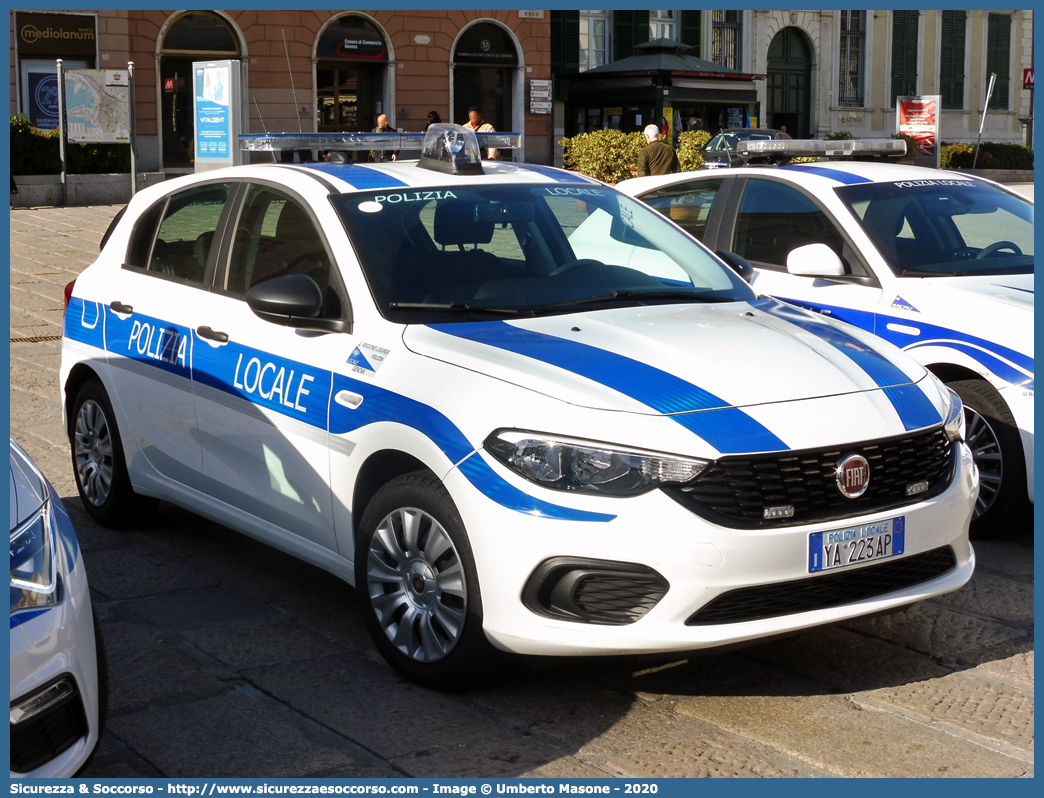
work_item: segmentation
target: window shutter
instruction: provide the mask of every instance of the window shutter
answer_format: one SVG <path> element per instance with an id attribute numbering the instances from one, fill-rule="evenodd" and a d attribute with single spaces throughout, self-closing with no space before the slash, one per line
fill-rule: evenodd
<path id="1" fill-rule="evenodd" d="M 964 10 L 957 11 L 943 11 L 941 23 L 942 29 L 940 83 L 940 91 L 943 109 L 963 109 L 964 69 L 967 15 Z"/>
<path id="2" fill-rule="evenodd" d="M 894 108 L 897 96 L 910 95 L 916 93 L 919 11 L 893 11 L 891 104 Z"/>
<path id="3" fill-rule="evenodd" d="M 550 10 L 551 57 L 553 74 L 576 74 L 579 70 L 579 11 L 573 10 Z"/>
<path id="4" fill-rule="evenodd" d="M 640 10 L 636 11 L 613 11 L 613 23 L 615 51 L 611 60 L 618 60 L 635 55 L 634 46 L 649 41 L 649 10 Z"/>
<path id="5" fill-rule="evenodd" d="M 701 32 L 702 12 L 695 10 L 682 10 L 680 24 L 680 39 L 683 44 L 689 45 L 697 48 L 689 54 L 700 57 L 701 53 Z"/>
<path id="6" fill-rule="evenodd" d="M 988 17 L 986 73 L 986 81 L 992 71 L 997 73 L 997 81 L 988 107 L 992 110 L 1008 110 L 1010 101 L 1010 51 L 1011 15 L 990 13 Z"/>

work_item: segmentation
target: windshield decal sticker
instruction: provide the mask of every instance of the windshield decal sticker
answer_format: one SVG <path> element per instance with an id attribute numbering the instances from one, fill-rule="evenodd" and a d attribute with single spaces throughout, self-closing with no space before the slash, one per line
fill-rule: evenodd
<path id="1" fill-rule="evenodd" d="M 605 192 L 601 190 L 593 188 L 553 187 L 546 187 L 542 190 L 548 195 L 553 196 L 604 196 Z"/>
<path id="2" fill-rule="evenodd" d="M 360 343 L 353 351 L 346 361 L 355 373 L 369 376 L 376 373 L 390 353 L 389 349 L 378 347 L 368 343 Z"/>
<path id="3" fill-rule="evenodd" d="M 921 312 L 901 297 L 897 295 L 891 304 L 890 307 L 917 313 Z"/>
<path id="4" fill-rule="evenodd" d="M 945 179 L 933 179 L 931 180 L 897 181 L 892 184 L 897 188 L 912 188 L 942 186 L 948 186 L 966 188 L 975 188 L 975 183 L 966 179 L 961 180 Z"/>
<path id="5" fill-rule="evenodd" d="M 438 200 L 451 198 L 455 199 L 458 197 L 451 191 L 444 191 L 435 190 L 431 191 L 417 191 L 405 193 L 399 193 L 383 195 L 377 195 L 373 198 L 373 202 L 380 203 L 396 204 L 403 202 L 412 202 Z"/>

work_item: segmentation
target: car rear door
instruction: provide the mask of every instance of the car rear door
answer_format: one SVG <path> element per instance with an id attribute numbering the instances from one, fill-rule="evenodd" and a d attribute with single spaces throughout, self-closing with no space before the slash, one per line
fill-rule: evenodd
<path id="1" fill-rule="evenodd" d="M 274 536 L 289 534 L 336 552 L 330 482 L 328 422 L 332 380 L 330 363 L 346 361 L 352 350 L 344 334 L 303 331 L 260 319 L 248 306 L 245 297 L 251 287 L 286 274 L 306 274 L 313 278 L 328 298 L 323 313 L 339 319 L 347 313 L 347 298 L 338 282 L 331 252 L 306 201 L 277 185 L 260 182 L 242 182 L 234 214 L 220 254 L 221 265 L 212 291 L 201 302 L 199 326 L 193 330 L 195 397 L 207 490 L 214 499 L 248 516 Z"/>
<path id="2" fill-rule="evenodd" d="M 120 427 L 130 475 L 152 479 L 156 474 L 194 489 L 203 490 L 202 455 L 198 437 L 192 386 L 192 330 L 198 323 L 197 316 L 214 268 L 214 241 L 225 221 L 232 183 L 204 183 L 169 195 L 142 214 L 133 229 L 124 264 L 107 283 L 102 305 L 111 382 L 111 399 L 121 419 Z"/>

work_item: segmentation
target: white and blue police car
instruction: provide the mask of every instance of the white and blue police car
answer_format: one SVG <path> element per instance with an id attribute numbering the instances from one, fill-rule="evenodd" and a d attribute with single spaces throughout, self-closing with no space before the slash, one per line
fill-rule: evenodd
<path id="1" fill-rule="evenodd" d="M 419 162 L 260 164 L 206 172 L 150 187 L 136 195 L 106 235 L 100 257 L 68 289 L 60 381 L 78 487 L 88 511 L 103 524 L 127 524 L 157 498 L 177 503 L 353 582 L 376 648 L 407 678 L 445 690 L 469 685 L 488 672 L 497 650 L 536 655 L 587 655 L 682 651 L 719 646 L 896 608 L 963 586 L 975 566 L 967 531 L 979 485 L 959 398 L 913 359 L 864 331 L 757 295 L 737 273 L 697 241 L 648 207 L 592 179 L 543 166 L 480 161 L 476 134 L 449 124 L 428 129 Z M 390 149 L 396 142 L 361 134 L 296 145 L 320 149 Z M 259 137 L 251 146 L 279 146 L 278 137 Z"/>
<path id="2" fill-rule="evenodd" d="M 11 778 L 73 776 L 85 767 L 96 749 L 104 721 L 107 692 L 107 671 L 101 635 L 93 616 L 91 599 L 76 535 L 60 498 L 27 454 L 10 440 L 10 774 Z"/>
<path id="3" fill-rule="evenodd" d="M 712 249 L 734 252 L 754 265 L 753 286 L 762 293 L 872 332 L 907 352 L 961 396 L 967 417 L 968 438 L 981 478 L 972 532 L 988 536 L 1025 520 L 1033 500 L 1034 364 L 1033 202 L 1004 186 L 966 174 L 891 163 L 827 161 L 770 168 L 752 167 L 713 173 L 694 172 L 626 181 L 619 187 L 670 217 Z M 741 154 L 757 158 L 811 155 L 857 154 L 902 142 L 751 142 L 741 144 Z"/>

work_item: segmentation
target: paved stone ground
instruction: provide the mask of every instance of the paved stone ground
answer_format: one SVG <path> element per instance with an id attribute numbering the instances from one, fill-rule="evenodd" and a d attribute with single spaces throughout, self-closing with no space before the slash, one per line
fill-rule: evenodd
<path id="1" fill-rule="evenodd" d="M 894 615 L 822 629 L 729 653 L 673 660 L 620 659 L 506 664 L 499 685 L 459 695 L 441 695 L 404 683 L 376 655 L 363 628 L 352 589 L 330 576 L 166 503 L 153 524 L 121 533 L 101 528 L 87 518 L 76 495 L 58 400 L 62 287 L 95 257 L 98 241 L 118 207 L 16 210 L 11 212 L 11 433 L 49 475 L 74 519 L 108 647 L 111 672 L 111 711 L 99 753 L 87 773 L 91 776 L 578 776 L 1029 776 L 1033 774 L 1033 540 L 1028 523 L 1003 540 L 977 543 L 978 569 L 967 588 Z"/>

